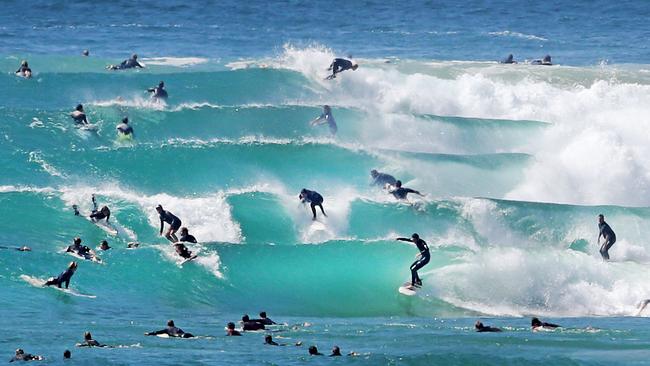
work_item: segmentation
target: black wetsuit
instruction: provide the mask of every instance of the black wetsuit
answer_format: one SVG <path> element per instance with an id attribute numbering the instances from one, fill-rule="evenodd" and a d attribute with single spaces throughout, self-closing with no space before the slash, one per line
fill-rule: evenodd
<path id="1" fill-rule="evenodd" d="M 164 88 L 160 87 L 156 87 L 148 89 L 149 92 L 153 93 L 152 97 L 155 98 L 162 99 L 166 99 L 168 98 L 168 94 L 166 90 Z"/>
<path id="2" fill-rule="evenodd" d="M 403 187 L 399 187 L 389 192 L 394 195 L 395 198 L 402 200 L 407 198 L 407 194 L 411 193 L 415 193 L 419 194 L 419 192 L 412 189 Z"/>
<path id="3" fill-rule="evenodd" d="M 260 324 L 267 325 L 275 325 L 276 323 L 270 319 L 268 318 L 261 318 L 259 319 L 253 319 L 252 321 Z"/>
<path id="4" fill-rule="evenodd" d="M 484 326 L 482 325 L 478 327 L 475 327 L 477 333 L 478 332 L 501 332 L 503 331 L 499 328 L 488 326 Z"/>
<path id="5" fill-rule="evenodd" d="M 147 333 L 147 335 L 160 335 L 165 334 L 171 337 L 188 338 L 190 338 L 195 337 L 190 333 L 186 333 L 181 329 L 177 327 L 173 326 L 175 327 L 168 327 L 165 329 L 157 331 Z"/>
<path id="6" fill-rule="evenodd" d="M 27 72 L 32 72 L 30 68 L 26 66 L 22 66 L 14 73 L 24 75 L 26 71 Z"/>
<path id="7" fill-rule="evenodd" d="M 61 273 L 58 277 L 48 280 L 45 284 L 45 286 L 48 286 L 55 285 L 60 288 L 61 288 L 63 283 L 65 283 L 66 290 L 69 286 L 70 281 L 73 274 L 74 274 L 74 270 L 70 269 L 66 269 L 65 271 Z"/>
<path id="8" fill-rule="evenodd" d="M 188 234 L 184 236 L 182 235 L 180 236 L 179 241 L 183 242 L 198 243 L 196 239 L 193 235 L 189 234 Z"/>
<path id="9" fill-rule="evenodd" d="M 80 125 L 89 124 L 85 113 L 81 112 L 79 113 L 72 113 L 71 116 L 76 124 Z"/>
<path id="10" fill-rule="evenodd" d="M 353 68 L 353 64 L 350 60 L 339 58 L 335 58 L 331 65 L 330 66 L 329 70 L 332 70 L 333 73 L 332 76 L 336 75 L 336 74 Z"/>
<path id="11" fill-rule="evenodd" d="M 130 59 L 125 60 L 118 65 L 114 67 L 112 68 L 120 70 L 122 69 L 139 68 L 143 68 L 143 67 L 137 60 L 133 58 L 128 58 Z"/>
<path id="12" fill-rule="evenodd" d="M 413 242 L 416 246 L 420 252 L 420 256 L 410 267 L 411 272 L 412 276 L 411 284 L 414 285 L 421 284 L 422 282 L 417 272 L 420 269 L 430 262 L 430 254 L 428 246 L 426 242 L 420 238 L 414 241 L 413 239 L 405 238 L 399 238 L 396 240 L 404 241 Z"/>
<path id="13" fill-rule="evenodd" d="M 187 259 L 191 258 L 192 254 L 192 252 L 188 250 L 188 248 L 183 244 L 179 243 L 175 243 L 174 246 L 177 253 L 180 256 Z"/>
<path id="14" fill-rule="evenodd" d="M 181 227 L 182 223 L 180 219 L 169 211 L 163 210 L 159 215 L 161 223 L 161 232 L 165 222 L 169 224 L 173 230 L 177 230 Z"/>
<path id="15" fill-rule="evenodd" d="M 324 200 L 322 196 L 318 192 L 307 190 L 305 188 L 304 192 L 305 193 L 301 192 L 303 202 L 309 202 L 310 204 L 314 220 L 316 217 L 316 212 L 315 208 L 316 206 L 320 207 L 321 211 L 325 216 L 324 210 L 322 204 Z"/>
<path id="16" fill-rule="evenodd" d="M 110 217 L 110 210 L 105 214 L 100 210 L 98 211 L 93 211 L 89 217 L 98 221 L 103 219 L 107 219 L 106 220 L 107 223 Z"/>
<path id="17" fill-rule="evenodd" d="M 78 346 L 76 347 L 106 347 L 106 345 L 101 344 L 97 341 L 93 339 L 89 339 L 91 340 L 85 340 L 81 343 L 76 345 Z"/>
<path id="18" fill-rule="evenodd" d="M 264 330 L 265 328 L 264 324 L 259 323 L 254 321 L 243 322 L 242 329 L 245 331 L 249 331 Z"/>
<path id="19" fill-rule="evenodd" d="M 90 255 L 90 251 L 91 251 L 89 247 L 81 245 L 75 245 L 73 244 L 67 248 L 66 252 L 71 252 L 78 255 L 83 257 L 87 257 Z"/>
<path id="20" fill-rule="evenodd" d="M 32 354 L 28 354 L 22 353 L 24 354 L 15 355 L 9 362 L 21 361 L 25 361 L 40 360 L 41 358 L 40 356 L 30 355 Z"/>
<path id="21" fill-rule="evenodd" d="M 133 128 L 127 124 L 126 123 L 122 123 L 117 126 L 117 130 L 123 134 L 126 135 L 133 134 Z"/>
<path id="22" fill-rule="evenodd" d="M 393 176 L 385 173 L 377 173 L 377 176 L 373 177 L 373 183 L 374 185 L 385 186 L 386 184 L 395 185 L 397 181 Z"/>
<path id="23" fill-rule="evenodd" d="M 616 241 L 616 235 L 609 225 L 605 222 L 598 224 L 600 230 L 599 237 L 603 236 L 605 240 L 600 249 L 600 253 L 604 260 L 610 260 L 609 256 L 608 251 L 613 245 Z"/>

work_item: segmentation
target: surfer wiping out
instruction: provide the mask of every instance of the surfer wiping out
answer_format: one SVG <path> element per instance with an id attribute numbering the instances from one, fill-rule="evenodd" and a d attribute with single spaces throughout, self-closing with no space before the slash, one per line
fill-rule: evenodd
<path id="1" fill-rule="evenodd" d="M 110 210 L 107 206 L 103 206 L 98 211 L 96 200 L 94 194 L 91 197 L 92 202 L 93 206 L 93 210 L 92 212 L 89 216 L 93 222 L 96 222 L 100 220 L 105 219 L 107 224 L 109 222 L 110 214 Z"/>
<path id="2" fill-rule="evenodd" d="M 407 199 L 407 194 L 412 193 L 422 196 L 425 196 L 420 193 L 420 192 L 406 187 L 402 187 L 402 182 L 398 179 L 394 187 L 390 189 L 389 188 L 389 193 L 393 194 L 393 195 L 396 199 L 403 200 Z"/>
<path id="3" fill-rule="evenodd" d="M 372 180 L 372 185 L 382 186 L 380 187 L 384 188 L 388 185 L 394 186 L 398 183 L 395 177 L 391 175 L 384 173 L 376 171 L 378 170 L 373 169 L 370 173 L 371 176 L 373 181 Z"/>
<path id="4" fill-rule="evenodd" d="M 420 238 L 418 234 L 414 233 L 411 238 L 403 238 L 405 237 L 396 238 L 396 240 L 410 242 L 414 243 L 420 252 L 416 256 L 416 261 L 410 266 L 411 274 L 411 286 L 422 286 L 422 282 L 419 276 L 417 271 L 429 263 L 430 259 L 430 254 L 428 246 L 426 242 Z"/>
<path id="5" fill-rule="evenodd" d="M 324 211 L 322 204 L 324 200 L 322 196 L 318 192 L 309 190 L 303 188 L 299 195 L 299 199 L 304 203 L 310 203 L 311 208 L 313 215 L 313 220 L 316 220 L 316 211 L 315 207 L 319 206 L 323 216 L 327 217 Z"/>
<path id="6" fill-rule="evenodd" d="M 82 104 L 78 104 L 73 112 L 70 113 L 71 118 L 73 119 L 76 125 L 88 125 L 89 123 Z"/>
<path id="7" fill-rule="evenodd" d="M 160 99 L 165 100 L 168 98 L 168 94 L 166 90 L 165 91 L 165 86 L 163 81 L 160 81 L 158 85 L 158 86 L 147 89 L 148 92 L 152 93 L 150 98 L 156 99 Z"/>
<path id="8" fill-rule="evenodd" d="M 165 235 L 166 238 L 173 243 L 176 243 L 178 240 L 176 233 L 180 228 L 182 223 L 180 219 L 169 211 L 164 210 L 162 206 L 160 204 L 155 208 L 159 215 L 161 225 L 160 228 L 160 235 L 162 235 L 164 226 L 165 223 L 169 224 L 169 228 Z"/>
<path id="9" fill-rule="evenodd" d="M 148 336 L 157 335 L 166 335 L 170 337 L 187 338 L 192 338 L 195 336 L 190 333 L 184 332 L 181 328 L 175 327 L 174 320 L 169 320 L 167 323 L 167 328 L 161 330 L 144 333 Z"/>
<path id="10" fill-rule="evenodd" d="M 332 75 L 329 76 L 325 79 L 330 80 L 336 77 L 336 74 L 350 69 L 354 71 L 358 68 L 358 65 L 349 60 L 341 58 L 335 58 L 327 70 L 332 71 Z"/>
<path id="11" fill-rule="evenodd" d="M 603 260 L 609 260 L 610 258 L 608 253 L 609 249 L 613 246 L 616 241 L 616 235 L 609 225 L 605 222 L 603 214 L 598 214 L 598 222 L 599 232 L 598 241 L 598 245 L 600 245 L 600 240 L 603 236 L 604 241 L 602 245 L 599 250 Z"/>
<path id="12" fill-rule="evenodd" d="M 77 269 L 77 263 L 73 261 L 69 264 L 68 268 L 57 277 L 53 277 L 47 280 L 43 286 L 50 286 L 55 285 L 60 289 L 64 283 L 66 290 L 69 286 L 71 278 Z"/>
<path id="13" fill-rule="evenodd" d="M 337 131 L 337 125 L 332 113 L 330 106 L 324 104 L 322 114 L 317 118 L 310 122 L 311 126 L 315 126 L 324 124 L 328 124 L 331 135 L 336 135 Z"/>
<path id="14" fill-rule="evenodd" d="M 135 68 L 144 68 L 144 66 L 140 64 L 137 60 L 138 57 L 137 54 L 133 54 L 129 59 L 125 60 L 118 65 L 110 65 L 106 67 L 107 69 L 112 70 L 119 70 Z"/>

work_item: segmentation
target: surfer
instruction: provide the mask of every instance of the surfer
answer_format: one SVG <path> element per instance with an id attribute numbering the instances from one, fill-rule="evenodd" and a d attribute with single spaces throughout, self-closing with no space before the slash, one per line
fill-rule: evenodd
<path id="1" fill-rule="evenodd" d="M 147 89 L 148 92 L 152 93 L 151 98 L 158 99 L 166 100 L 168 98 L 168 94 L 164 87 L 164 82 L 160 81 L 158 85 L 158 86 Z"/>
<path id="2" fill-rule="evenodd" d="M 79 126 L 82 125 L 88 125 L 89 123 L 82 104 L 78 104 L 73 112 L 70 113 L 71 118 L 74 120 L 75 124 Z"/>
<path id="3" fill-rule="evenodd" d="M 14 250 L 21 251 L 31 251 L 31 248 L 26 246 L 18 247 L 14 247 L 0 246 L 0 249 Z"/>
<path id="4" fill-rule="evenodd" d="M 598 241 L 598 245 L 600 245 L 600 240 L 602 236 L 605 240 L 599 250 L 603 260 L 609 260 L 610 258 L 608 252 L 609 249 L 613 246 L 616 241 L 616 235 L 609 225 L 605 222 L 603 214 L 598 214 L 598 222 L 599 232 Z"/>
<path id="5" fill-rule="evenodd" d="M 110 209 L 106 206 L 100 207 L 102 208 L 98 210 L 96 200 L 94 194 L 91 197 L 91 198 L 93 205 L 93 210 L 89 217 L 90 217 L 93 222 L 96 222 L 105 219 L 107 224 L 109 222 L 110 214 Z"/>
<path id="6" fill-rule="evenodd" d="M 303 204 L 309 202 L 310 204 L 313 215 L 313 220 L 316 220 L 316 211 L 315 207 L 318 206 L 325 217 L 328 217 L 325 213 L 322 205 L 323 201 L 323 197 L 319 193 L 315 191 L 311 191 L 304 188 L 300 191 L 299 198 Z"/>
<path id="7" fill-rule="evenodd" d="M 73 261 L 69 264 L 68 268 L 57 277 L 55 278 L 53 277 L 47 280 L 43 286 L 50 286 L 55 285 L 60 289 L 65 282 L 65 288 L 68 289 L 71 278 L 77 269 L 77 263 Z"/>
<path id="8" fill-rule="evenodd" d="M 144 334 L 148 336 L 157 335 L 168 335 L 169 337 L 188 338 L 193 338 L 194 336 L 190 333 L 184 332 L 181 328 L 175 327 L 174 320 L 169 320 L 167 323 L 167 328 L 160 330 L 146 333 Z"/>
<path id="9" fill-rule="evenodd" d="M 106 240 L 102 240 L 100 244 L 100 250 L 106 251 L 107 250 L 111 249 L 111 248 Z"/>
<path id="10" fill-rule="evenodd" d="M 91 256 L 92 255 L 92 251 L 89 247 L 81 245 L 82 241 L 79 237 L 75 237 L 73 240 L 73 245 L 67 247 L 66 252 L 70 252 L 86 258 Z"/>
<path id="11" fill-rule="evenodd" d="M 562 326 L 556 324 L 544 322 L 540 321 L 538 318 L 534 317 L 531 321 L 531 327 L 533 331 L 540 329 L 555 329 Z"/>
<path id="12" fill-rule="evenodd" d="M 639 303 L 638 307 L 639 309 L 637 313 L 637 316 L 639 316 L 648 305 L 649 303 L 650 305 L 650 299 L 647 299 Z"/>
<path id="13" fill-rule="evenodd" d="M 189 233 L 187 227 L 182 227 L 180 230 L 180 237 L 179 241 L 183 242 L 198 243 L 198 242 L 194 236 L 190 234 Z"/>
<path id="14" fill-rule="evenodd" d="M 71 357 L 71 351 L 69 350 L 65 350 L 63 354 L 63 358 L 66 359 L 70 359 Z"/>
<path id="15" fill-rule="evenodd" d="M 130 134 L 133 138 L 134 137 L 134 133 L 133 128 L 129 125 L 129 121 L 128 117 L 124 117 L 121 122 L 121 123 L 117 125 L 116 130 L 117 128 L 118 132 L 125 136 L 129 136 Z"/>
<path id="16" fill-rule="evenodd" d="M 337 131 L 337 125 L 335 120 L 332 114 L 330 106 L 324 104 L 323 109 L 323 113 L 319 117 L 314 120 L 310 122 L 311 126 L 315 126 L 324 124 L 328 124 L 331 135 L 336 135 Z"/>
<path id="17" fill-rule="evenodd" d="M 265 328 L 264 324 L 259 323 L 254 321 L 251 321 L 248 315 L 246 313 L 244 316 L 243 314 L 241 321 L 242 325 L 242 329 L 245 331 L 251 331 L 264 330 Z"/>
<path id="18" fill-rule="evenodd" d="M 409 193 L 413 193 L 421 196 L 425 196 L 419 192 L 410 188 L 402 187 L 402 182 L 399 180 L 397 180 L 393 188 L 389 189 L 389 193 L 393 194 L 394 197 L 399 200 L 406 200 Z"/>
<path id="19" fill-rule="evenodd" d="M 112 70 L 119 70 L 135 68 L 144 68 L 144 66 L 140 64 L 137 60 L 138 57 L 137 54 L 133 54 L 129 59 L 125 60 L 118 65 L 110 65 L 106 67 L 107 69 Z"/>
<path id="20" fill-rule="evenodd" d="M 259 313 L 260 318 L 259 319 L 255 319 L 252 321 L 265 325 L 274 325 L 276 324 L 274 321 L 267 317 L 267 315 L 265 311 L 263 311 Z"/>
<path id="21" fill-rule="evenodd" d="M 502 330 L 500 328 L 488 326 L 482 325 L 484 324 L 480 321 L 477 321 L 475 324 L 475 328 L 476 332 L 502 332 Z"/>
<path id="22" fill-rule="evenodd" d="M 320 356 L 324 355 L 322 353 L 318 352 L 318 350 L 316 346 L 310 346 L 308 350 L 310 356 L 320 355 Z"/>
<path id="23" fill-rule="evenodd" d="M 16 349 L 14 357 L 8 362 L 23 361 L 31 361 L 36 360 L 38 361 L 43 360 L 43 357 L 41 356 L 29 354 L 24 352 L 24 350 L 19 348 L 20 349 Z"/>
<path id="24" fill-rule="evenodd" d="M 227 332 L 226 336 L 241 336 L 241 333 L 235 329 L 235 325 L 233 322 L 229 322 L 227 325 Z"/>
<path id="25" fill-rule="evenodd" d="M 175 234 L 180 228 L 182 223 L 180 219 L 176 216 L 170 212 L 163 209 L 163 208 L 160 204 L 155 208 L 159 214 L 161 226 L 160 229 L 160 235 L 162 235 L 163 230 L 165 221 L 170 225 L 168 230 L 165 235 L 166 238 L 173 243 L 179 241 Z"/>
<path id="26" fill-rule="evenodd" d="M 502 64 L 515 64 L 518 62 L 514 60 L 513 55 L 514 54 L 509 54 L 506 58 L 499 62 Z"/>
<path id="27" fill-rule="evenodd" d="M 332 350 L 332 353 L 328 356 L 331 357 L 335 357 L 342 356 L 339 346 L 334 346 Z"/>
<path id="28" fill-rule="evenodd" d="M 349 60 L 341 58 L 335 58 L 327 70 L 332 71 L 332 75 L 329 76 L 325 79 L 330 80 L 336 77 L 336 74 L 351 69 L 354 71 L 358 68 L 358 65 Z"/>
<path id="29" fill-rule="evenodd" d="M 87 57 L 90 54 L 88 49 L 84 49 L 82 52 L 82 55 Z"/>
<path id="30" fill-rule="evenodd" d="M 430 259 L 430 254 L 428 246 L 426 242 L 420 238 L 418 234 L 414 233 L 411 238 L 406 238 L 400 237 L 395 240 L 410 242 L 414 243 L 420 252 L 416 256 L 416 261 L 410 266 L 411 274 L 411 287 L 422 286 L 422 282 L 419 276 L 417 271 L 429 263 Z"/>
<path id="31" fill-rule="evenodd" d="M 373 180 L 371 185 L 376 185 L 378 186 L 385 187 L 388 185 L 394 186 L 398 183 L 394 176 L 384 173 L 378 172 L 378 171 L 374 169 L 372 170 L 371 170 L 370 174 Z"/>
<path id="32" fill-rule="evenodd" d="M 28 63 L 26 60 L 22 60 L 20 68 L 14 73 L 18 76 L 24 77 L 26 78 L 30 78 L 32 74 L 32 70 L 29 68 Z"/>
<path id="33" fill-rule="evenodd" d="M 76 344 L 76 347 L 108 347 L 107 345 L 101 344 L 97 341 L 93 339 L 91 333 L 89 332 L 85 332 L 84 335 L 84 341 Z"/>
<path id="34" fill-rule="evenodd" d="M 183 244 L 179 242 L 173 243 L 176 253 L 183 258 L 187 259 L 191 259 L 192 257 L 192 252 Z"/>
<path id="35" fill-rule="evenodd" d="M 550 55 L 546 55 L 542 60 L 534 60 L 529 63 L 532 65 L 544 65 L 548 66 L 553 65 L 551 60 L 551 56 Z"/>
<path id="36" fill-rule="evenodd" d="M 266 345 L 279 346 L 279 344 L 273 340 L 271 335 L 266 335 L 264 344 Z"/>

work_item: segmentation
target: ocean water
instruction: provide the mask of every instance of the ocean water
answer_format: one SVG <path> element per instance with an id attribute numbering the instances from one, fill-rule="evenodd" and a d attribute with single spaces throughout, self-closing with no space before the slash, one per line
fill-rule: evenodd
<path id="1" fill-rule="evenodd" d="M 207 364 L 520 365 L 649 364 L 650 352 L 649 308 L 637 317 L 637 303 L 650 297 L 650 148 L 650 90 L 649 3 L 644 1 L 594 2 L 436 1 L 335 3 L 322 1 L 245 2 L 7 1 L 0 18 L 0 122 L 0 246 L 31 246 L 31 253 L 0 249 L 0 357 L 10 358 L 17 347 L 47 357 L 43 364 L 63 364 L 62 350 L 72 349 L 74 364 L 100 365 Z M 93 248 L 106 238 L 114 249 L 100 254 L 104 264 L 82 262 L 70 285 L 75 294 L 31 286 L 23 276 L 46 278 L 60 273 L 73 258 L 62 253 L 76 235 Z M 157 203 L 179 216 L 202 244 L 190 246 L 200 258 L 181 266 L 168 242 L 158 235 Z M 432 262 L 421 271 L 425 286 L 413 298 L 400 295 L 396 289 L 407 279 L 416 248 L 392 239 L 418 232 L 432 247 Z M 247 333 L 241 338 L 223 337 L 226 323 L 263 310 L 282 325 L 268 332 L 285 347 L 262 346 L 265 333 Z M 404 203 L 369 185 L 371 168 L 390 173 L 426 195 Z M 72 204 L 89 213 L 91 194 L 110 208 L 121 235 L 112 237 L 87 220 L 73 215 Z M 296 198 L 302 187 L 318 190 L 325 198 L 324 230 L 312 230 L 310 211 Z M 596 215 L 602 212 L 619 237 L 606 264 L 598 255 Z M 168 319 L 201 338 L 190 340 L 147 338 L 142 333 L 162 328 Z M 350 55 L 361 66 L 330 81 L 323 80 L 333 57 Z M 308 122 L 319 116 L 325 103 L 331 106 L 340 130 L 332 137 L 326 126 L 311 127 Z M 80 102 L 98 131 L 77 130 L 67 114 Z M 117 63 L 135 51 L 147 68 L 110 73 L 104 66 Z M 495 62 L 510 53 L 520 62 L 552 55 L 556 66 L 502 65 Z M 150 100 L 145 90 L 164 79 L 171 98 L 164 105 Z M 306 355 L 309 344 L 326 354 L 335 345 L 358 356 L 336 359 Z M 136 132 L 133 141 L 118 140 L 114 127 L 127 115 Z M 565 326 L 553 332 L 530 332 L 532 315 Z M 118 347 L 107 349 L 74 348 L 88 330 L 98 341 Z M 13 75 L 22 59 L 28 59 L 35 76 L 27 81 Z M 474 333 L 475 320 L 505 329 L 499 334 Z M 125 249 L 132 240 L 142 243 L 137 250 Z"/>

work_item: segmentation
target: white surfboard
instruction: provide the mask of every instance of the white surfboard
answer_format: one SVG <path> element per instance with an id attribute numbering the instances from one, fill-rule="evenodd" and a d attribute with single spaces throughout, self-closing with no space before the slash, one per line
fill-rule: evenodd
<path id="1" fill-rule="evenodd" d="M 86 260 L 97 263 L 102 264 L 103 264 L 102 259 L 99 257 L 95 255 L 91 255 L 87 257 L 85 257 L 73 252 L 66 252 L 66 254 L 67 254 L 81 260 Z"/>
<path id="2" fill-rule="evenodd" d="M 327 229 L 325 225 L 322 222 L 315 220 L 310 224 L 308 231 L 307 230 L 308 235 L 321 231 L 326 231 Z"/>
<path id="3" fill-rule="evenodd" d="M 111 223 L 107 223 L 105 219 L 97 220 L 98 221 L 93 220 L 89 217 L 88 220 L 95 224 L 98 227 L 108 234 L 113 236 L 117 236 L 118 235 L 118 231 Z"/>
<path id="4" fill-rule="evenodd" d="M 412 286 L 410 282 L 407 282 L 398 288 L 398 292 L 404 295 L 409 296 L 413 296 L 417 294 L 418 287 Z"/>
<path id="5" fill-rule="evenodd" d="M 20 278 L 29 284 L 35 287 L 40 288 L 46 288 L 44 285 L 48 281 L 35 277 L 26 275 L 22 274 L 24 275 L 20 275 Z M 46 286 L 53 289 L 60 291 L 73 296 L 88 298 L 97 298 L 93 295 L 82 294 L 75 291 L 71 289 L 61 288 L 54 286 Z"/>

